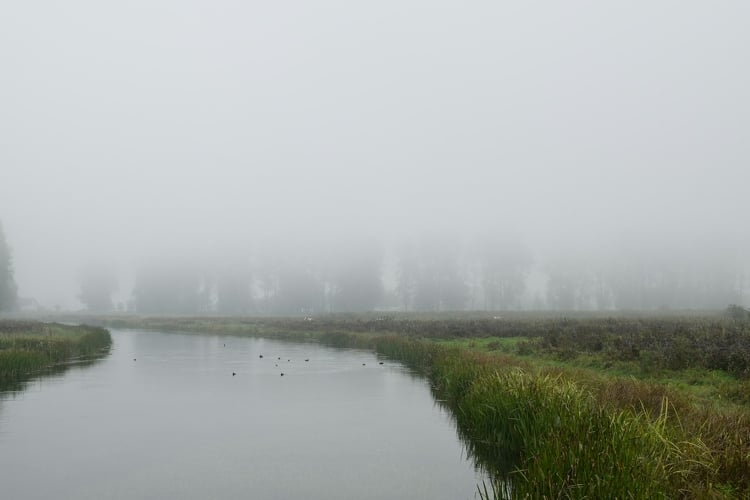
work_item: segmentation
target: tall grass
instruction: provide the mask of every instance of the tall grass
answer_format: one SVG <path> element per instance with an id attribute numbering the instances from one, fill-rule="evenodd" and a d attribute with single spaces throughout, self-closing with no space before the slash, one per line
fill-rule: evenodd
<path id="1" fill-rule="evenodd" d="M 639 383 L 625 391 L 623 380 L 612 386 L 625 394 L 625 400 L 618 402 L 617 397 L 590 381 L 576 381 L 571 373 L 552 373 L 534 369 L 509 357 L 494 356 L 392 335 L 364 337 L 356 334 L 339 333 L 325 337 L 339 346 L 370 344 L 379 354 L 398 360 L 428 376 L 436 398 L 451 410 L 470 455 L 496 479 L 494 485 L 479 487 L 480 497 L 487 498 L 720 498 L 733 491 L 741 497 L 749 492 L 746 485 L 747 460 L 741 458 L 742 448 L 734 447 L 734 472 L 722 464 L 721 453 L 704 442 L 700 432 L 690 433 L 678 418 L 674 405 L 662 394 L 657 406 L 652 400 L 652 388 Z M 643 388 L 645 402 L 639 404 L 635 393 Z"/>
<path id="2" fill-rule="evenodd" d="M 503 467 L 495 472 L 509 474 L 515 498 L 662 498 L 681 495 L 691 487 L 692 475 L 694 453 L 686 458 L 681 447 L 670 434 L 665 414 L 652 422 L 644 414 L 613 410 L 597 404 L 592 396 L 573 383 L 545 376 L 537 376 L 518 369 L 510 369 L 476 380 L 460 404 L 456 415 L 460 425 L 469 429 L 475 439 L 497 454 L 495 463 Z M 699 441 L 689 445 L 702 453 L 706 450 Z M 700 468 L 710 468 L 710 461 L 703 457 Z"/>
<path id="3" fill-rule="evenodd" d="M 44 353 L 25 350 L 0 350 L 0 382 L 17 379 L 28 373 L 38 370 L 50 364 L 48 358 Z"/>
<path id="4" fill-rule="evenodd" d="M 94 356 L 111 345 L 111 337 L 108 331 L 102 328 L 83 326 L 72 326 L 34 322 L 2 321 L 0 325 L 0 381 L 4 384 L 11 383 L 29 374 L 73 358 Z"/>

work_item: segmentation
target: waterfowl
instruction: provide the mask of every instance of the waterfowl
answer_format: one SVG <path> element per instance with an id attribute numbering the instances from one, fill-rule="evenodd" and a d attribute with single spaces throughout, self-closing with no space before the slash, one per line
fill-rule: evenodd
<path id="1" fill-rule="evenodd" d="M 232 372 L 232 376 L 236 376 L 236 373 L 234 372 Z"/>

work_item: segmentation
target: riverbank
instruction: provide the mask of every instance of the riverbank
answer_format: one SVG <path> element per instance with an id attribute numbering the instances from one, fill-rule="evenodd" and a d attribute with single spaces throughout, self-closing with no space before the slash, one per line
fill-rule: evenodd
<path id="1" fill-rule="evenodd" d="M 331 317 L 299 319 L 198 318 L 111 318 L 107 323 L 114 326 L 317 341 L 332 346 L 369 348 L 408 365 L 428 377 L 436 398 L 451 410 L 473 458 L 500 480 L 512 485 L 513 497 L 626 498 L 747 498 L 750 494 L 750 411 L 742 396 L 748 386 L 746 364 L 750 331 L 746 323 L 715 317 L 634 318 L 542 318 L 424 319 Z M 676 384 L 671 380 L 690 380 L 690 370 L 716 374 L 730 400 L 719 400 L 715 394 Z M 500 497 L 505 490 L 497 484 L 494 495 Z M 701 384 L 711 384 L 711 377 L 702 377 Z M 489 488 L 484 496 L 494 496 Z"/>
<path id="2" fill-rule="evenodd" d="M 332 333 L 320 335 L 320 340 L 331 345 L 373 348 L 379 353 L 404 362 L 429 378 L 436 398 L 451 409 L 470 454 L 499 480 L 493 492 L 483 492 L 486 498 L 503 497 L 501 483 L 507 480 L 512 486 L 515 498 L 747 498 L 750 467 L 748 460 L 749 412 L 739 407 L 709 407 L 686 394 L 659 383 L 611 376 L 590 370 L 550 366 L 507 354 L 483 352 L 457 346 L 393 336 L 365 336 L 361 334 Z"/>
<path id="3" fill-rule="evenodd" d="M 0 386 L 11 384 L 35 372 L 75 359 L 97 355 L 111 346 L 111 337 L 108 331 L 103 328 L 83 325 L 73 326 L 54 323 L 45 323 L 34 321 L 0 320 Z"/>

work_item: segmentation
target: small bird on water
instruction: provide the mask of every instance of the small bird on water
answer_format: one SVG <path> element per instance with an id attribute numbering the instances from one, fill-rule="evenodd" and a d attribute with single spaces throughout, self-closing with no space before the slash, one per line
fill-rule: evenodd
<path id="1" fill-rule="evenodd" d="M 232 376 L 236 376 L 236 373 L 234 372 L 233 371 Z"/>

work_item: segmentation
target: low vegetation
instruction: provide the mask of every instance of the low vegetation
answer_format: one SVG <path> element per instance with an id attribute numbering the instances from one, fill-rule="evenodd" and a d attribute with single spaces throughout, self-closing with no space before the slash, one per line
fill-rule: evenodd
<path id="1" fill-rule="evenodd" d="M 436 399 L 450 409 L 472 457 L 495 478 L 494 484 L 480 488 L 482 497 L 547 498 L 750 498 L 750 408 L 748 404 L 750 345 L 750 326 L 745 319 L 728 315 L 708 317 L 557 318 L 553 317 L 470 318 L 342 317 L 295 319 L 237 319 L 201 318 L 131 319 L 127 326 L 310 340 L 337 346 L 369 348 L 404 363 L 429 378 Z"/>
<path id="2" fill-rule="evenodd" d="M 71 326 L 59 324 L 24 321 L 0 321 L 0 385 L 7 385 L 38 371 L 73 359 L 94 356 L 111 346 L 111 338 L 108 331 L 100 327 L 80 326 Z"/>

